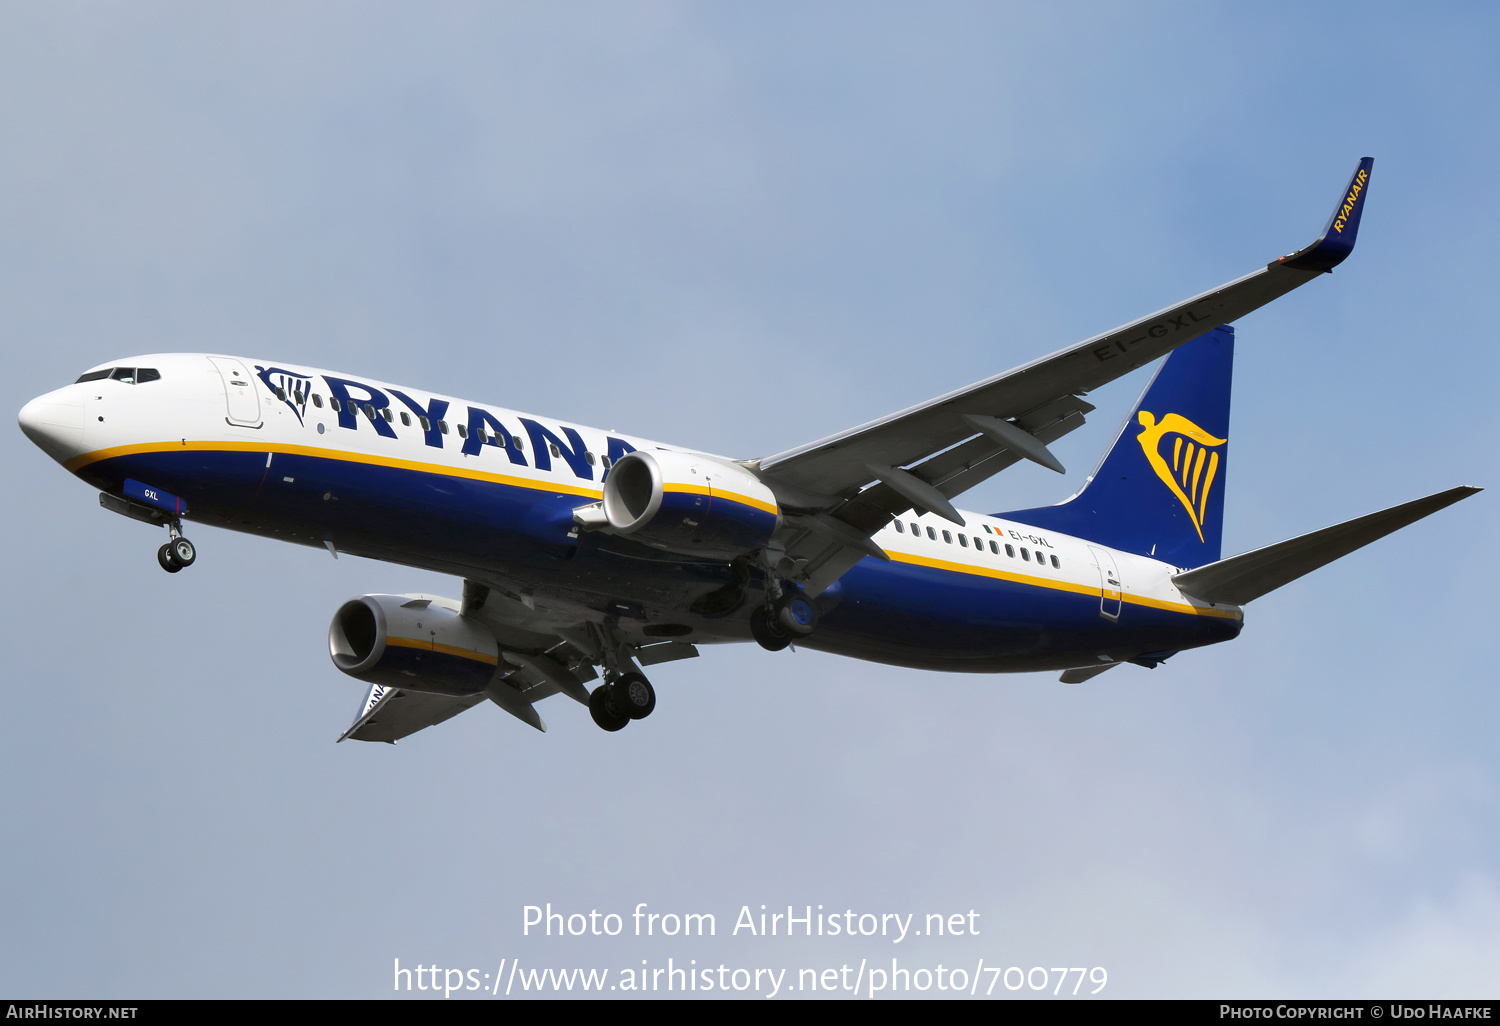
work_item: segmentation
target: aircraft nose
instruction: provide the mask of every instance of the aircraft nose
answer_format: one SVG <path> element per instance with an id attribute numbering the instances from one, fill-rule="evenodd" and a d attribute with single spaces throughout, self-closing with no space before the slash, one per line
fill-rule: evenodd
<path id="1" fill-rule="evenodd" d="M 20 409 L 18 417 L 19 425 L 28 438 L 57 462 L 64 463 L 81 452 L 83 446 L 84 409 L 82 396 L 69 394 L 69 390 L 64 389 L 35 398 Z"/>

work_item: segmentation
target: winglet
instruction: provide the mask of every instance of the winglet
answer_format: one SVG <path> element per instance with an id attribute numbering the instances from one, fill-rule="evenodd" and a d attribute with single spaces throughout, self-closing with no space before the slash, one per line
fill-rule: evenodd
<path id="1" fill-rule="evenodd" d="M 1373 157 L 1363 157 L 1359 163 L 1323 233 L 1313 244 L 1293 254 L 1280 258 L 1269 266 L 1281 266 L 1301 270 L 1330 272 L 1353 251 L 1373 165 Z"/>

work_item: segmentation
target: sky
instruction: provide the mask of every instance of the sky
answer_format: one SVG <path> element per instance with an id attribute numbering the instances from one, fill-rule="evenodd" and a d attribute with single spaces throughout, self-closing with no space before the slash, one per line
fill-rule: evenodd
<path id="1" fill-rule="evenodd" d="M 748 459 L 778 452 L 982 379 L 1249 272 L 1315 238 L 1360 156 L 1376 158 L 1358 249 L 1338 270 L 1240 321 L 1224 551 L 1243 551 L 1459 484 L 1497 485 L 1493 331 L 1500 14 L 1485 4 L 523 3 L 0 3 L 0 333 L 9 410 L 119 356 L 203 350 L 334 369 Z M 725 967 L 729 997 L 789 996 L 804 969 L 873 986 L 875 967 L 949 971 L 948 985 L 898 995 L 951 1000 L 954 966 L 994 996 L 1074 1000 L 994 972 L 1068 966 L 1104 971 L 1103 997 L 1493 997 L 1500 989 L 1500 704 L 1491 657 L 1500 518 L 1489 490 L 1250 605 L 1239 640 L 1068 688 L 1051 675 L 945 675 L 742 644 L 653 669 L 659 702 L 651 719 L 607 735 L 565 697 L 544 702 L 545 736 L 485 705 L 396 745 L 334 744 L 366 690 L 329 663 L 325 627 L 343 600 L 369 592 L 460 593 L 457 579 L 200 527 L 191 571 L 168 576 L 154 564 L 159 532 L 113 514 L 15 429 L 0 435 L 6 490 L 3 682 L 10 739 L 0 752 L 0 993 L 16 997 L 409 997 L 395 968 L 460 969 L 460 985 L 539 970 Z M 1017 465 L 959 503 L 987 513 L 1059 501 L 1080 488 L 1150 371 L 1096 390 L 1090 423 L 1054 446 L 1068 477 Z M 784 936 L 733 928 L 762 907 L 858 917 L 962 915 L 962 935 Z M 526 908 L 621 915 L 619 936 L 539 936 Z M 633 911 L 714 915 L 714 937 L 634 936 Z"/>

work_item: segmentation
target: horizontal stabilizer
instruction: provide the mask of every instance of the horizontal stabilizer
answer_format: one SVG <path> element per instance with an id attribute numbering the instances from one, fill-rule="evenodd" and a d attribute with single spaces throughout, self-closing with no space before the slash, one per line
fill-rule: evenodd
<path id="1" fill-rule="evenodd" d="M 1186 594 L 1212 603 L 1245 604 L 1347 554 L 1481 490 L 1472 486 L 1460 486 L 1315 532 L 1193 569 L 1172 577 L 1173 582 Z"/>

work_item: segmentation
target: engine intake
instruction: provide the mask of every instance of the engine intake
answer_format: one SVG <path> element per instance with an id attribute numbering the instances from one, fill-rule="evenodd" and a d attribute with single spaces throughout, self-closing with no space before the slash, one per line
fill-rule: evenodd
<path id="1" fill-rule="evenodd" d="M 701 557 L 730 559 L 765 546 L 777 526 L 779 512 L 774 495 L 758 478 L 737 464 L 701 455 L 662 450 L 636 450 L 620 458 L 610 470 L 603 489 L 604 514 L 614 532 L 659 549 Z"/>
<path id="2" fill-rule="evenodd" d="M 346 602 L 335 614 L 329 630 L 330 655 L 337 669 L 359 680 L 421 692 L 458 696 L 478 694 L 491 682 L 499 663 L 499 646 L 492 632 L 483 623 L 461 616 L 459 602 L 427 595 L 365 595 Z"/>

